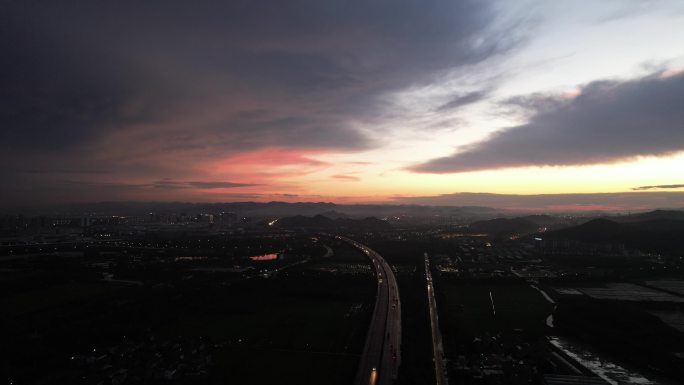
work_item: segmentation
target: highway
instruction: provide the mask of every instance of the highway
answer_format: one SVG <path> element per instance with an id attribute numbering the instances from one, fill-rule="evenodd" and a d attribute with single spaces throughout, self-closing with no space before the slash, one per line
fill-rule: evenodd
<path id="1" fill-rule="evenodd" d="M 385 260 L 376 252 L 364 245 L 348 238 L 339 236 L 338 238 L 351 244 L 360 250 L 370 259 L 376 274 L 377 284 L 376 300 L 369 329 L 357 372 L 355 385 L 388 385 L 394 383 L 397 377 L 401 358 L 401 305 L 397 282 L 392 270 Z"/>
<path id="2" fill-rule="evenodd" d="M 441 334 L 439 328 L 438 316 L 435 297 L 434 294 L 434 288 L 429 263 L 429 259 L 427 253 L 424 253 L 426 278 L 427 282 L 427 292 L 428 296 L 432 335 L 433 353 L 433 357 L 435 368 L 436 385 L 448 385 L 448 382 L 446 374 L 446 368 L 444 360 L 444 354 Z"/>

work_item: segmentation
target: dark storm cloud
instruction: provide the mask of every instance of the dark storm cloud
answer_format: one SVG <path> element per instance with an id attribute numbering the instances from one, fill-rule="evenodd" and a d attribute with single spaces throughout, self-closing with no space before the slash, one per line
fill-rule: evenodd
<path id="1" fill-rule="evenodd" d="M 509 98 L 500 103 L 501 108 L 508 113 L 514 112 L 510 109 L 518 109 L 525 113 L 539 114 L 546 112 L 552 112 L 563 107 L 568 101 L 568 97 L 563 95 L 540 93 L 535 93 L 528 95 L 520 95 Z"/>
<path id="2" fill-rule="evenodd" d="M 435 110 L 439 112 L 450 110 L 470 104 L 475 103 L 482 100 L 488 96 L 488 91 L 475 91 L 469 93 L 457 95 L 455 96 L 449 101 L 440 106 Z"/>
<path id="3" fill-rule="evenodd" d="M 632 189 L 632 190 L 639 191 L 645 190 L 662 189 L 677 189 L 684 188 L 684 184 L 672 184 L 670 185 L 661 185 L 641 186 L 633 188 Z"/>
<path id="4" fill-rule="evenodd" d="M 6 3 L 1 31 L 3 47 L 1 104 L 2 142 L 13 146 L 59 150 L 87 143 L 141 123 L 166 124 L 184 114 L 210 115 L 220 108 L 225 113 L 208 123 L 175 128 L 195 135 L 229 133 L 210 145 L 248 144 L 258 147 L 261 139 L 274 135 L 282 146 L 302 146 L 355 148 L 369 145 L 366 137 L 349 126 L 349 119 L 362 119 L 373 112 L 382 93 L 425 80 L 440 70 L 481 60 L 503 48 L 500 41 L 475 44 L 494 17 L 484 2 L 470 0 L 413 2 L 409 1 L 334 2 L 330 1 L 233 1 L 224 3 L 168 1 L 162 2 L 117 1 L 105 4 L 82 1 L 57 3 L 28 1 Z M 235 114 L 256 109 L 266 110 L 273 119 L 260 125 L 243 125 L 234 119 Z M 163 127 L 154 140 L 165 140 Z M 332 134 L 332 140 L 324 141 L 319 137 Z M 360 115 L 347 117 L 349 111 Z"/>
<path id="5" fill-rule="evenodd" d="M 222 189 L 242 187 L 257 186 L 254 184 L 237 183 L 225 181 L 178 181 L 167 179 L 156 181 L 148 183 L 128 183 L 106 182 L 93 182 L 75 181 L 65 180 L 57 183 L 67 186 L 86 186 L 117 189 L 162 189 L 166 190 L 185 189 Z"/>
<path id="6" fill-rule="evenodd" d="M 529 123 L 496 133 L 484 141 L 467 146 L 454 155 L 429 161 L 413 168 L 416 172 L 439 173 L 453 173 L 524 166 L 556 166 L 607 163 L 625 160 L 639 156 L 660 156 L 684 151 L 684 109 L 681 104 L 684 99 L 684 74 L 666 77 L 655 74 L 644 78 L 625 82 L 603 81 L 591 83 L 581 89 L 581 93 L 574 99 L 544 98 L 532 98 L 524 101 L 535 112 Z"/>
<path id="7" fill-rule="evenodd" d="M 189 181 L 193 172 L 213 160 L 236 153 L 274 147 L 299 149 L 352 151 L 376 146 L 367 130 L 383 116 L 391 116 L 385 96 L 395 91 L 428 82 L 449 69 L 472 64 L 509 50 L 515 43 L 509 36 L 493 29 L 495 15 L 488 1 L 471 0 L 277 1 L 127 1 L 97 2 L 82 0 L 50 1 L 26 0 L 0 2 L 0 159 L 5 173 L 22 180 L 24 190 L 51 189 L 49 179 L 32 171 L 42 170 L 44 174 L 81 174 L 85 182 L 91 169 L 111 176 L 111 180 L 130 180 L 133 186 L 141 180 L 158 180 L 171 175 Z"/>

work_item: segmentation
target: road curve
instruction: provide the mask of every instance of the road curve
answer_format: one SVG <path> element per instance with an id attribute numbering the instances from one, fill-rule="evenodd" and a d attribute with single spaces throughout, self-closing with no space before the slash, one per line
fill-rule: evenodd
<path id="1" fill-rule="evenodd" d="M 360 361 L 355 381 L 355 385 L 388 385 L 393 383 L 397 378 L 401 357 L 401 305 L 397 282 L 390 265 L 376 252 L 364 245 L 348 238 L 339 236 L 337 238 L 346 241 L 362 251 L 371 261 L 378 282 L 376 296 L 376 300 L 364 348 Z"/>

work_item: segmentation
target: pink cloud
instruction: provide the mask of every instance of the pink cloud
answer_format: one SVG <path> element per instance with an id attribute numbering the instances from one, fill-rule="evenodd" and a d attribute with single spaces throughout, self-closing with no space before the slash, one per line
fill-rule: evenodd
<path id="1" fill-rule="evenodd" d="M 334 175 L 331 177 L 338 180 L 347 181 L 359 181 L 360 179 L 361 178 L 351 175 L 339 174 L 338 175 Z"/>

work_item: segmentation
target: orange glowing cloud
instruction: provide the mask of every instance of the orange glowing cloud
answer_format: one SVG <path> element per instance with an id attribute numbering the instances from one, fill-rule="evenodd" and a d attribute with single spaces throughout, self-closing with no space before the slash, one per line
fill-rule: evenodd
<path id="1" fill-rule="evenodd" d="M 200 172 L 204 173 L 208 178 L 217 179 L 221 178 L 239 183 L 252 184 L 238 190 L 245 192 L 273 193 L 286 191 L 293 192 L 302 192 L 305 188 L 300 179 L 313 173 L 318 172 L 330 167 L 330 163 L 312 158 L 325 152 L 317 150 L 270 147 L 232 154 L 225 157 L 210 160 L 200 165 Z M 229 191 L 234 192 L 236 188 Z"/>
<path id="2" fill-rule="evenodd" d="M 328 163 L 311 158 L 311 156 L 320 155 L 324 151 L 312 150 L 306 150 L 286 148 L 274 148 L 263 148 L 251 151 L 234 154 L 222 159 L 217 162 L 220 168 L 232 170 L 236 167 L 247 166 L 284 166 L 291 165 L 321 167 L 325 167 Z"/>

